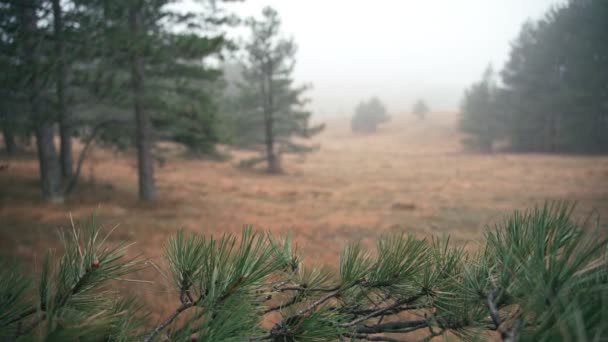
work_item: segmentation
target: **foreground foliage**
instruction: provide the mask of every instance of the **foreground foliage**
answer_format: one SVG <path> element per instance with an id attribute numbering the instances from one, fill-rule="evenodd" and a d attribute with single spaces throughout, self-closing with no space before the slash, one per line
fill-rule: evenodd
<path id="1" fill-rule="evenodd" d="M 50 253 L 44 260 L 39 279 L 30 281 L 14 267 L 4 264 L 0 275 L 0 339 L 15 340 L 46 339 L 56 340 L 289 341 L 367 340 L 382 341 L 429 340 L 435 336 L 450 335 L 465 340 L 484 340 L 495 334 L 506 341 L 601 341 L 608 336 L 604 322 L 608 321 L 608 287 L 607 240 L 571 221 L 572 206 L 556 204 L 524 212 L 516 212 L 503 222 L 487 232 L 485 245 L 472 255 L 449 243 L 449 239 L 419 239 L 410 234 L 379 237 L 374 253 L 368 253 L 360 243 L 349 244 L 342 252 L 337 270 L 303 265 L 289 238 L 280 241 L 246 227 L 240 237 L 225 235 L 218 239 L 180 232 L 171 237 L 163 247 L 167 269 L 155 268 L 172 281 L 176 304 L 176 311 L 155 327 L 150 327 L 141 306 L 129 299 L 119 299 L 107 286 L 110 279 L 120 279 L 146 265 L 141 260 L 125 259 L 126 245 L 107 246 L 107 235 L 102 237 L 94 221 L 73 229 L 63 237 L 65 252 L 57 261 Z M 261 322 L 268 313 L 279 313 L 271 329 L 263 330 Z"/>

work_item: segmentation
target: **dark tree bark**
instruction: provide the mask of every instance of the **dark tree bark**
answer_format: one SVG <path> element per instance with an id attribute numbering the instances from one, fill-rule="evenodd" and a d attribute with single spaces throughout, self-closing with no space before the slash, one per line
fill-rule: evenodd
<path id="1" fill-rule="evenodd" d="M 64 27 L 63 23 L 61 1 L 59 0 L 52 0 L 54 23 L 56 70 L 56 85 L 57 107 L 59 123 L 60 141 L 60 155 L 62 176 L 66 178 L 72 177 L 73 173 L 72 140 L 72 128 L 66 102 L 66 74 L 67 70 L 66 65 L 64 49 L 64 38 L 63 33 Z"/>
<path id="2" fill-rule="evenodd" d="M 44 198 L 49 201 L 55 203 L 59 203 L 63 202 L 63 194 L 61 176 L 61 171 L 58 156 L 53 142 L 54 134 L 54 130 L 52 124 L 49 122 L 45 122 L 37 125 L 36 130 L 36 141 L 38 153 L 39 165 L 41 180 L 42 193 Z"/>
<path id="3" fill-rule="evenodd" d="M 26 44 L 23 53 L 25 64 L 28 68 L 29 72 L 29 82 L 27 86 L 31 114 L 36 126 L 35 131 L 41 181 L 42 194 L 45 200 L 52 202 L 63 202 L 63 195 L 61 183 L 61 171 L 59 161 L 53 141 L 54 133 L 52 121 L 47 116 L 42 114 L 40 106 L 40 94 L 42 90 L 42 86 L 39 79 L 37 59 L 38 47 L 36 32 L 36 27 L 37 21 L 36 16 L 37 0 L 26 0 L 20 8 L 21 14 L 20 16 L 23 39 Z"/>
<path id="4" fill-rule="evenodd" d="M 149 201 L 155 200 L 157 195 L 155 186 L 154 175 L 154 162 L 151 151 L 152 147 L 152 128 L 151 121 L 145 110 L 144 103 L 144 68 L 142 56 L 136 44 L 132 44 L 131 49 L 131 69 L 132 87 L 134 102 L 134 106 L 136 130 L 136 139 L 138 163 L 139 193 L 140 200 Z M 129 22 L 132 36 L 136 39 L 142 39 L 141 16 L 141 6 L 138 1 L 134 1 L 129 8 Z"/>
<path id="5" fill-rule="evenodd" d="M 270 173 L 281 173 L 280 157 L 275 150 L 275 138 L 274 134 L 273 99 L 272 72 L 272 65 L 268 64 L 267 76 L 267 80 L 264 81 L 262 87 L 262 91 L 265 103 L 264 110 L 265 136 L 265 141 L 267 164 L 267 171 Z"/>
<path id="6" fill-rule="evenodd" d="M 2 126 L 2 130 L 5 147 L 6 151 L 9 156 L 12 156 L 16 154 L 17 149 L 17 145 L 15 141 L 14 133 L 10 121 L 9 123 L 7 118 L 6 120 Z"/>

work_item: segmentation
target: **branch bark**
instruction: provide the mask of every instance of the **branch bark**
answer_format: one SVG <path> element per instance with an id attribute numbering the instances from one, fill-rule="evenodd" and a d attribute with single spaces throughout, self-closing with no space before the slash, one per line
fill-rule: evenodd
<path id="1" fill-rule="evenodd" d="M 183 304 L 175 310 L 173 314 L 166 319 L 144 338 L 144 342 L 148 342 L 152 341 L 154 337 L 168 326 L 182 313 L 196 304 L 197 303 L 189 302 Z"/>
<path id="2" fill-rule="evenodd" d="M 82 166 L 86 158 L 88 152 L 91 146 L 97 135 L 101 130 L 103 128 L 109 125 L 114 124 L 122 122 L 118 120 L 107 120 L 99 123 L 94 126 L 90 134 L 85 140 L 83 148 L 80 153 L 75 171 L 70 179 L 66 188 L 64 192 L 67 195 L 71 193 L 74 189 L 78 181 L 80 174 Z"/>
<path id="3" fill-rule="evenodd" d="M 389 332 L 399 332 L 404 329 L 418 328 L 424 328 L 428 326 L 427 320 L 414 320 L 410 321 L 398 321 L 385 323 L 368 326 L 357 327 L 356 332 L 358 333 L 371 334 Z"/>

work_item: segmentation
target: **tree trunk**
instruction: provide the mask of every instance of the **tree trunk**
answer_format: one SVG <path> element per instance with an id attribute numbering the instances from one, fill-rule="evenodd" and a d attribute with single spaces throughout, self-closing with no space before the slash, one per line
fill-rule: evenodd
<path id="1" fill-rule="evenodd" d="M 64 178 L 71 178 L 73 174 L 72 141 L 72 130 L 70 124 L 70 119 L 66 102 L 66 66 L 64 50 L 63 23 L 61 1 L 59 0 L 52 0 L 54 23 L 56 71 L 56 85 L 57 107 L 59 121 L 60 143 L 60 149 L 61 171 Z"/>
<path id="2" fill-rule="evenodd" d="M 4 123 L 2 127 L 2 130 L 5 146 L 6 151 L 9 156 L 12 156 L 16 154 L 17 148 L 13 131 L 11 123 L 10 123 L 8 118 L 6 118 Z"/>
<path id="3" fill-rule="evenodd" d="M 131 59 L 131 71 L 136 130 L 136 139 L 138 163 L 139 193 L 140 200 L 149 201 L 155 200 L 157 196 L 154 179 L 154 165 L 151 151 L 152 147 L 152 128 L 150 119 L 145 110 L 144 105 L 144 72 L 143 61 L 137 46 L 139 44 L 132 44 Z M 141 7 L 134 2 L 129 9 L 129 21 L 131 32 L 135 40 L 142 39 L 141 17 L 140 17 Z"/>
<path id="4" fill-rule="evenodd" d="M 30 108 L 32 117 L 35 123 L 35 131 L 41 181 L 42 194 L 45 200 L 53 202 L 63 202 L 63 196 L 61 184 L 61 173 L 59 161 L 53 141 L 54 133 L 52 122 L 46 115 L 43 115 L 40 109 L 40 95 L 42 88 L 39 80 L 37 59 L 38 47 L 36 32 L 36 27 L 37 23 L 36 14 L 36 0 L 28 0 L 21 8 L 21 26 L 26 47 L 23 52 L 24 60 L 28 66 L 30 74 L 28 87 Z"/>
<path id="5" fill-rule="evenodd" d="M 63 202 L 63 197 L 61 177 L 61 171 L 59 161 L 53 140 L 54 136 L 54 130 L 52 124 L 46 120 L 45 122 L 39 123 L 36 129 L 36 141 L 38 153 L 39 165 L 41 180 L 42 193 L 44 198 L 49 201 L 55 203 L 59 203 Z"/>
<path id="6" fill-rule="evenodd" d="M 266 104 L 264 110 L 265 134 L 265 141 L 267 164 L 267 171 L 274 174 L 281 173 L 280 156 L 276 154 L 275 149 L 274 123 L 273 112 L 273 100 L 272 77 L 272 66 L 270 63 L 266 71 L 267 79 L 263 84 L 267 83 L 267 88 L 263 87 L 262 91 L 265 99 Z"/>
<path id="7" fill-rule="evenodd" d="M 280 162 L 274 150 L 273 124 L 273 122 L 271 118 L 267 116 L 265 119 L 265 145 L 266 149 L 267 169 L 268 173 L 280 173 L 281 171 Z"/>

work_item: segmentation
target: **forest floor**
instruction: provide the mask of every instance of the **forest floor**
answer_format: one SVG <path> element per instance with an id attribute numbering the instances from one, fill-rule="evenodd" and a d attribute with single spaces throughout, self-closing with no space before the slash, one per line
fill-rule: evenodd
<path id="1" fill-rule="evenodd" d="M 305 157 L 291 157 L 284 162 L 286 173 L 277 177 L 234 167 L 243 153 L 234 151 L 232 160 L 222 161 L 170 158 L 156 172 L 160 200 L 153 204 L 138 204 L 135 162 L 132 158 L 97 149 L 84 168 L 83 180 L 78 189 L 63 205 L 43 204 L 39 196 L 37 163 L 33 157 L 24 157 L 8 161 L 9 168 L 0 171 L 0 254 L 20 259 L 27 265 L 38 263 L 48 247 L 58 246 L 57 228 L 70 226 L 70 214 L 77 222 L 96 212 L 97 222 L 109 228 L 119 224 L 112 236 L 111 241 L 138 241 L 130 250 L 156 261 L 160 260 L 163 240 L 180 228 L 205 234 L 239 233 L 243 224 L 251 224 L 278 234 L 292 233 L 307 263 L 336 263 L 340 248 L 356 239 L 372 245 L 374 239 L 384 233 L 404 232 L 424 236 L 449 234 L 453 242 L 475 249 L 487 226 L 497 223 L 513 210 L 541 205 L 547 200 L 569 199 L 577 202 L 576 218 L 596 221 L 598 216 L 604 231 L 608 230 L 608 157 L 525 154 L 476 154 L 463 151 L 455 124 L 457 115 L 450 113 L 433 113 L 424 121 L 418 121 L 406 114 L 383 126 L 375 134 L 359 135 L 351 133 L 347 119 L 329 119 L 327 130 L 314 140 L 320 144 L 320 150 Z M 177 307 L 178 297 L 165 283 L 139 286 L 137 293 L 152 309 L 155 317 Z M 162 279 L 152 267 L 139 273 L 138 277 L 149 280 Z"/>

